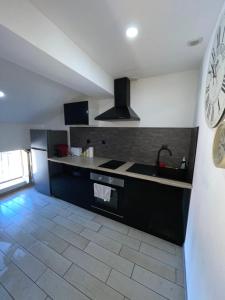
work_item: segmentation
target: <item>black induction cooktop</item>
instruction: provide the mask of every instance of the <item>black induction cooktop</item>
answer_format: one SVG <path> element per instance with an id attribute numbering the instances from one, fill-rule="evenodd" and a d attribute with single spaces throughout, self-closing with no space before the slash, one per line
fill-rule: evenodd
<path id="1" fill-rule="evenodd" d="M 113 170 L 116 169 L 126 163 L 127 162 L 115 160 L 111 160 L 101 165 L 99 165 L 99 167 L 111 169 Z"/>

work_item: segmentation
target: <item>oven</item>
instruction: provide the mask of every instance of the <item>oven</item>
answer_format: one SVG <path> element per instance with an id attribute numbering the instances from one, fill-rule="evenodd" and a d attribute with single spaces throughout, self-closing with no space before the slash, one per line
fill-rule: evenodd
<path id="1" fill-rule="evenodd" d="M 99 173 L 95 173 L 91 172 L 90 174 L 90 178 L 93 184 L 92 185 L 93 196 L 92 208 L 99 211 L 105 212 L 113 216 L 123 219 L 124 217 L 123 209 L 124 197 L 124 179 L 105 175 Z"/>

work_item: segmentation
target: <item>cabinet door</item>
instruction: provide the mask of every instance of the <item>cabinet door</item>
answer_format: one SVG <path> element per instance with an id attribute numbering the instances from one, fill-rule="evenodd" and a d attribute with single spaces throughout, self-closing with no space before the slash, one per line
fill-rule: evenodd
<path id="1" fill-rule="evenodd" d="M 152 208 L 152 201 L 157 190 L 157 186 L 155 183 L 136 179 L 128 179 L 126 182 L 126 194 L 127 202 L 126 219 L 129 224 L 139 229 L 143 230 L 147 230 L 148 225 L 147 225 L 150 220 L 150 212 Z"/>
<path id="2" fill-rule="evenodd" d="M 50 167 L 49 165 L 51 177 L 51 189 L 52 195 L 65 201 L 84 207 L 88 208 L 90 206 L 91 198 L 91 185 L 89 177 L 89 170 L 81 168 L 55 163 L 50 162 Z"/>
<path id="3" fill-rule="evenodd" d="M 179 188 L 164 185 L 148 181 L 133 179 L 128 179 L 126 186 L 127 206 L 127 223 L 139 229 L 178 244 L 182 244 L 184 239 L 183 228 L 183 190 Z"/>
<path id="4" fill-rule="evenodd" d="M 149 211 L 149 220 L 147 224 L 147 231 L 157 235 L 157 236 L 161 237 L 170 241 L 182 245 L 184 237 L 183 232 L 183 189 L 178 188 L 164 185 L 158 184 L 157 192 L 151 200 L 151 208 Z"/>
<path id="5" fill-rule="evenodd" d="M 72 202 L 76 204 L 85 208 L 89 208 L 90 206 L 92 193 L 91 190 L 90 171 L 87 169 L 76 167 L 69 167 L 71 166 L 67 167 L 67 175 L 70 181 L 71 185 L 70 189 Z"/>

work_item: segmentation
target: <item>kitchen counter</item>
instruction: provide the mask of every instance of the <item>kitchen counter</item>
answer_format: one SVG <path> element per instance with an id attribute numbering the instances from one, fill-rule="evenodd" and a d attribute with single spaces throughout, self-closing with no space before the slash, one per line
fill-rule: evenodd
<path id="1" fill-rule="evenodd" d="M 192 189 L 192 185 L 190 183 L 174 180 L 163 178 L 158 177 L 139 174 L 135 173 L 127 172 L 126 170 L 134 164 L 134 162 L 127 162 L 118 168 L 114 170 L 100 167 L 98 166 L 100 165 L 107 162 L 112 159 L 99 157 L 90 158 L 79 156 L 81 157 L 75 156 L 71 157 L 67 156 L 69 157 L 56 157 L 48 158 L 49 161 L 80 167 L 98 171 L 102 171 L 113 174 L 125 176 L 144 180 L 155 182 L 166 185 L 171 186 L 177 187 L 185 189 Z"/>

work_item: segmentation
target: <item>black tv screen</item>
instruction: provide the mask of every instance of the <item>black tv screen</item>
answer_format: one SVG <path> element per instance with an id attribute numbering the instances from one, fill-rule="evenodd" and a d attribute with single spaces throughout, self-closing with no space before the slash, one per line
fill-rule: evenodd
<path id="1" fill-rule="evenodd" d="M 88 101 L 83 101 L 81 102 L 77 102 L 64 104 L 64 113 L 65 125 L 87 125 L 89 124 L 88 105 Z"/>

